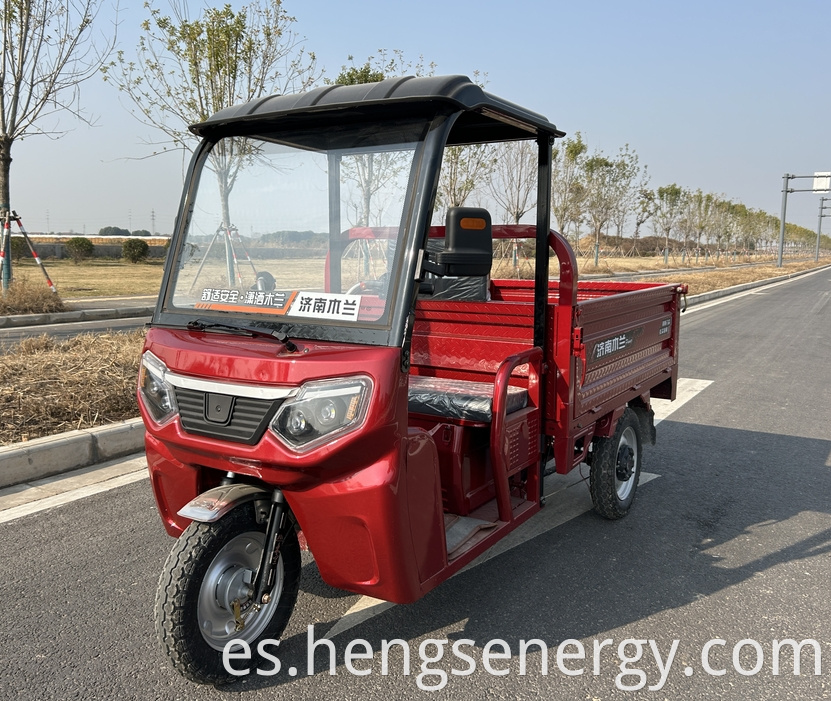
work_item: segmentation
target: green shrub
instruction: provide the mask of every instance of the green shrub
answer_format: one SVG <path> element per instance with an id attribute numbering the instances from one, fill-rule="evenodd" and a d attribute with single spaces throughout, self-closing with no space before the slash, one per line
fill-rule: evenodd
<path id="1" fill-rule="evenodd" d="M 131 239 L 124 242 L 122 246 L 122 256 L 131 263 L 137 263 L 146 259 L 149 252 L 149 245 L 144 241 L 140 239 Z"/>
<path id="2" fill-rule="evenodd" d="M 19 261 L 30 251 L 22 237 L 11 237 L 11 255 L 14 261 Z"/>
<path id="3" fill-rule="evenodd" d="M 75 237 L 66 242 L 65 249 L 75 264 L 77 264 L 92 257 L 94 252 L 94 245 L 90 240 L 84 237 Z"/>

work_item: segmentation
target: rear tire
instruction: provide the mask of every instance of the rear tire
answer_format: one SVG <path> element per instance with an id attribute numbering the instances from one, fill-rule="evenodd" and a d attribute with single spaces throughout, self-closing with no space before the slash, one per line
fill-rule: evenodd
<path id="1" fill-rule="evenodd" d="M 225 669 L 222 659 L 224 644 L 233 639 L 243 639 L 251 648 L 250 668 L 258 667 L 257 642 L 266 638 L 279 639 L 289 620 L 298 594 L 301 559 L 298 541 L 291 518 L 286 518 L 271 601 L 258 611 L 252 610 L 251 596 L 245 593 L 253 579 L 265 541 L 266 523 L 257 524 L 252 504 L 243 504 L 213 524 L 193 522 L 181 535 L 167 558 L 160 577 L 155 606 L 156 633 L 161 647 L 176 669 L 187 678 L 198 683 L 223 684 L 237 679 Z M 243 630 L 235 631 L 233 608 L 228 602 L 238 599 L 243 616 L 248 612 Z M 264 662 L 263 669 L 272 667 L 274 663 Z"/>
<path id="2" fill-rule="evenodd" d="M 642 455 L 641 425 L 634 411 L 627 407 L 617 424 L 614 435 L 609 438 L 594 438 L 593 443 L 592 459 L 590 475 L 590 490 L 595 512 L 610 520 L 620 519 L 627 514 L 633 503 L 641 471 Z"/>

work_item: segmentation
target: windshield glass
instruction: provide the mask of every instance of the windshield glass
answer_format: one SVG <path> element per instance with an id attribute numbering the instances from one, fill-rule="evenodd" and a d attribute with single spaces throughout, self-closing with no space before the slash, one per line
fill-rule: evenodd
<path id="1" fill-rule="evenodd" d="M 168 308 L 193 310 L 195 315 L 265 321 L 292 325 L 292 333 L 302 336 L 304 326 L 315 326 L 319 337 L 321 326 L 388 326 L 404 247 L 398 239 L 403 236 L 405 204 L 414 156 L 424 125 L 408 129 L 399 125 L 388 133 L 360 131 L 334 134 L 331 144 L 320 144 L 320 137 L 273 140 L 255 137 L 229 137 L 216 142 L 204 159 L 185 234 L 177 249 L 176 266 L 168 295 Z"/>

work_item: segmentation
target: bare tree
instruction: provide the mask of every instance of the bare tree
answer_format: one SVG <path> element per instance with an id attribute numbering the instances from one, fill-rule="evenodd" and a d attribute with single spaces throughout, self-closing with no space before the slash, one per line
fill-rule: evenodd
<path id="1" fill-rule="evenodd" d="M 444 149 L 441 174 L 437 195 L 437 204 L 445 211 L 451 207 L 463 206 L 472 192 L 492 175 L 497 163 L 496 153 L 492 144 L 476 144 L 464 146 L 449 146 Z"/>
<path id="2" fill-rule="evenodd" d="M 726 239 L 728 235 L 728 229 L 730 225 L 730 209 L 733 203 L 728 200 L 719 197 L 715 202 L 712 214 L 712 222 L 710 231 L 708 237 L 708 242 L 715 242 L 718 249 L 720 249 L 722 241 Z"/>
<path id="3" fill-rule="evenodd" d="M 662 234 L 665 239 L 665 261 L 667 258 L 669 247 L 669 238 L 676 228 L 683 211 L 684 205 L 688 192 L 674 183 L 667 186 L 659 187 L 657 191 L 656 206 L 653 222 L 656 232 Z"/>
<path id="4" fill-rule="evenodd" d="M 286 13 L 281 0 L 256 0 L 235 12 L 228 4 L 220 8 L 205 8 L 197 19 L 191 19 L 186 0 L 171 0 L 172 16 L 166 16 L 149 1 L 144 4 L 150 15 L 142 24 L 135 62 L 119 51 L 115 60 L 103 68 L 105 80 L 115 85 L 129 97 L 135 106 L 133 113 L 141 122 L 162 132 L 166 137 L 155 145 L 188 150 L 197 138 L 187 130 L 187 125 L 204 121 L 221 109 L 268 95 L 306 90 L 319 79 L 314 53 L 305 52 L 302 39 L 293 31 L 295 19 Z M 225 226 L 231 226 L 228 199 L 241 165 L 252 156 L 248 142 L 240 139 L 225 139 L 211 151 L 211 165 L 217 175 Z"/>
<path id="5" fill-rule="evenodd" d="M 585 196 L 584 167 L 588 146 L 583 142 L 581 132 L 576 132 L 573 138 L 568 138 L 561 144 L 555 144 L 552 153 L 552 212 L 560 232 L 567 237 L 570 226 L 577 229 L 582 216 Z M 579 233 L 575 230 L 575 239 Z"/>
<path id="6" fill-rule="evenodd" d="M 709 193 L 705 194 L 699 188 L 696 192 L 691 194 L 687 201 L 687 217 L 690 222 L 691 228 L 696 240 L 696 248 L 700 248 L 703 235 L 712 225 L 716 203 L 716 197 Z"/>
<path id="7" fill-rule="evenodd" d="M 463 206 L 474 191 L 478 189 L 492 177 L 497 161 L 496 151 L 493 144 L 471 144 L 469 145 L 446 146 L 443 153 L 442 163 L 437 193 L 437 214 L 442 222 L 448 208 Z M 484 89 L 487 82 L 487 74 L 474 70 L 472 80 Z"/>
<path id="8" fill-rule="evenodd" d="M 406 155 L 392 151 L 375 153 L 353 154 L 345 158 L 341 164 L 342 179 L 357 190 L 357 197 L 349 204 L 354 216 L 351 222 L 353 226 L 371 226 L 374 219 L 379 221 L 385 204 L 376 197 L 392 182 L 399 177 L 406 162 Z M 351 85 L 379 82 L 390 77 L 412 74 L 419 76 L 431 75 L 435 67 L 432 63 L 425 69 L 422 56 L 414 63 L 406 59 L 402 50 L 380 49 L 361 65 L 356 65 L 353 56 L 348 57 L 349 65 L 344 65 L 334 81 L 326 80 L 328 84 Z"/>
<path id="9" fill-rule="evenodd" d="M 376 153 L 350 154 L 341 161 L 341 176 L 346 183 L 354 185 L 359 196 L 352 201 L 350 209 L 354 214 L 354 218 L 350 217 L 352 226 L 373 226 L 373 219 L 380 222 L 385 203 L 377 201 L 376 195 L 382 192 L 399 177 L 406 162 L 404 154 L 395 150 Z"/>
<path id="10" fill-rule="evenodd" d="M 92 119 L 82 111 L 79 86 L 97 72 L 112 50 L 115 36 L 97 43 L 92 33 L 92 26 L 101 6 L 100 0 L 5 0 L 2 18 L 2 54 L 0 104 L 0 210 L 10 209 L 10 173 L 13 143 L 25 136 L 39 135 L 57 139 L 67 131 L 60 124 L 61 114 L 67 114 L 89 124 Z"/>
<path id="11" fill-rule="evenodd" d="M 523 216 L 536 206 L 536 189 L 538 172 L 536 143 L 532 141 L 503 142 L 496 146 L 496 162 L 491 183 L 491 193 L 494 199 L 503 210 L 506 222 L 518 224 Z"/>
<path id="12" fill-rule="evenodd" d="M 584 166 L 586 187 L 585 212 L 591 226 L 592 234 L 595 240 L 595 260 L 597 261 L 600 244 L 600 237 L 603 230 L 611 220 L 615 207 L 616 197 L 614 184 L 616 172 L 615 163 L 598 152 L 587 159 Z"/>
<path id="13" fill-rule="evenodd" d="M 619 150 L 619 156 L 615 159 L 612 185 L 612 195 L 613 203 L 611 221 L 615 225 L 617 240 L 617 245 L 621 245 L 623 233 L 626 223 L 636 204 L 640 192 L 646 189 L 649 179 L 645 166 L 641 169 L 637 154 L 629 149 L 628 144 Z"/>
<path id="14" fill-rule="evenodd" d="M 639 190 L 636 196 L 634 205 L 635 227 L 633 233 L 633 242 L 632 253 L 637 252 L 640 227 L 650 219 L 656 213 L 656 196 L 655 191 L 644 187 Z"/>

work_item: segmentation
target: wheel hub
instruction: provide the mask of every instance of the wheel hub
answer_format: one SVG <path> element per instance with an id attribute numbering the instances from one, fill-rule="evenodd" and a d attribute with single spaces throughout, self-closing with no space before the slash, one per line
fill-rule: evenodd
<path id="1" fill-rule="evenodd" d="M 250 585 L 253 573 L 249 568 L 234 566 L 224 571 L 217 581 L 216 592 L 217 603 L 227 611 L 234 611 L 234 600 L 238 601 L 240 606 L 243 611 L 249 607 L 251 597 L 253 593 Z"/>
<path id="2" fill-rule="evenodd" d="M 616 476 L 619 481 L 628 481 L 633 475 L 635 467 L 635 453 L 631 446 L 627 445 L 622 445 L 618 452 L 616 466 Z"/>

